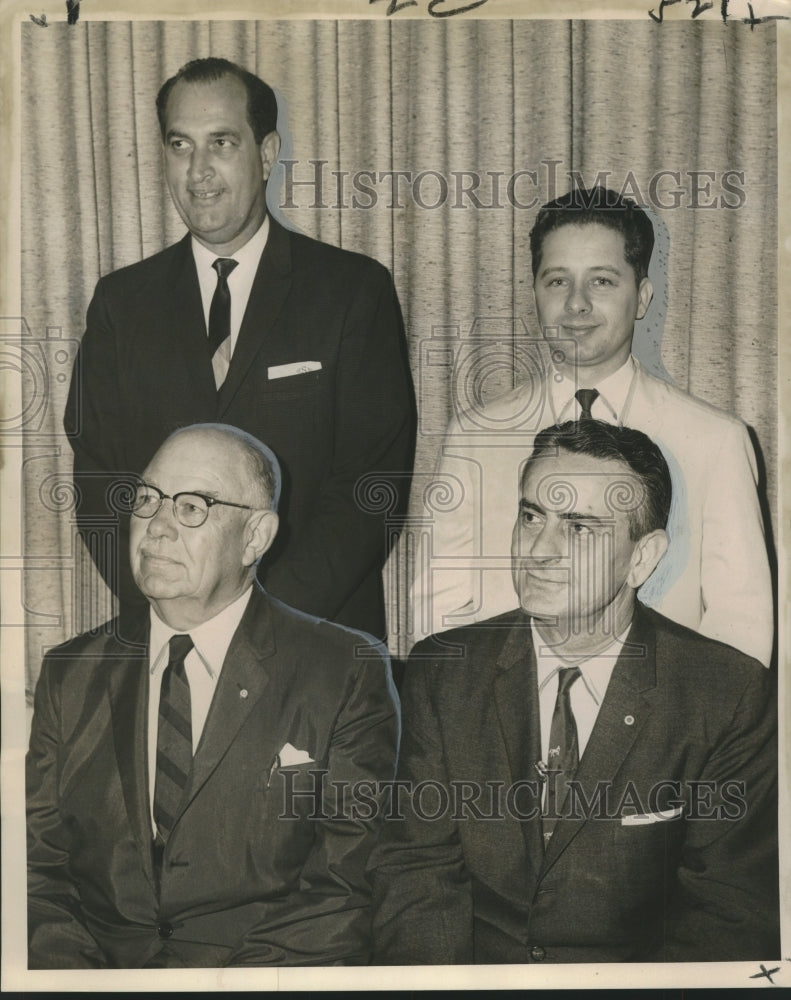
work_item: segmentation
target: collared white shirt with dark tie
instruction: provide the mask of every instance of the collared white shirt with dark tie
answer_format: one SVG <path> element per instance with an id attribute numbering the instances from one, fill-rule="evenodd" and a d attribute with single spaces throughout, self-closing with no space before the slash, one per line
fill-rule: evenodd
<path id="1" fill-rule="evenodd" d="M 214 617 L 188 631 L 194 646 L 184 661 L 190 692 L 193 755 L 197 750 L 228 649 L 252 594 L 252 585 L 243 594 Z M 147 738 L 149 791 L 152 831 L 156 833 L 153 813 L 160 692 L 163 673 L 168 663 L 170 638 L 176 634 L 185 634 L 165 624 L 151 607 L 150 612 L 148 730 Z"/>

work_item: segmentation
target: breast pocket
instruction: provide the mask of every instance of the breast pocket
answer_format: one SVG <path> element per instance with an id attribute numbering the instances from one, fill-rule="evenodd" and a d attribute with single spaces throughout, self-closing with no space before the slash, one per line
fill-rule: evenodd
<path id="1" fill-rule="evenodd" d="M 643 824 L 622 824 L 617 818 L 613 823 L 612 835 L 613 845 L 613 876 L 625 885 L 649 884 L 659 887 L 673 879 L 679 864 L 686 826 L 684 819 L 680 815 L 671 819 L 665 819 Z"/>
<path id="2" fill-rule="evenodd" d="M 307 371 L 267 378 L 265 390 L 266 396 L 274 399 L 309 398 L 322 392 L 327 381 L 326 372 L 322 370 Z"/>

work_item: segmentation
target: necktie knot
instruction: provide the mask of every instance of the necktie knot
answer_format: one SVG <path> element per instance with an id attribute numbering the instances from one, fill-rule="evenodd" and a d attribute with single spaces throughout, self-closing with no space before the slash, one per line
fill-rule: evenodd
<path id="1" fill-rule="evenodd" d="M 580 389 L 575 392 L 575 396 L 580 406 L 581 410 L 580 419 L 592 419 L 591 407 L 600 394 L 596 388 L 592 389 Z"/>
<path id="2" fill-rule="evenodd" d="M 558 672 L 558 696 L 561 697 L 567 693 L 573 684 L 581 675 L 581 670 L 579 666 L 560 668 Z"/>
<path id="3" fill-rule="evenodd" d="M 218 281 L 225 281 L 230 274 L 236 267 L 239 262 L 231 258 L 218 258 L 211 264 L 218 276 Z"/>
<path id="4" fill-rule="evenodd" d="M 173 666 L 178 662 L 183 662 L 190 651 L 194 648 L 194 644 L 189 634 L 174 634 L 169 641 L 169 661 L 168 666 Z"/>

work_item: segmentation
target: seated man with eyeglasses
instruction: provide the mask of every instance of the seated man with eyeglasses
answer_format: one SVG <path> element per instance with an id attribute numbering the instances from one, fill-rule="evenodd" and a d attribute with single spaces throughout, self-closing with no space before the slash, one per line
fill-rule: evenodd
<path id="1" fill-rule="evenodd" d="M 268 597 L 255 579 L 256 566 L 278 531 L 279 465 L 268 448 L 237 428 L 207 424 L 178 430 L 158 450 L 131 496 L 130 556 L 135 581 L 151 607 L 136 627 L 136 645 L 123 644 L 111 624 L 56 648 L 46 656 L 38 684 L 27 765 L 30 969 L 268 965 L 361 964 L 370 960 L 370 891 L 364 869 L 377 833 L 378 797 L 394 773 L 399 717 L 386 651 L 369 636 L 303 614 Z M 360 810 L 352 793 L 363 784 L 367 789 L 367 810 Z"/>

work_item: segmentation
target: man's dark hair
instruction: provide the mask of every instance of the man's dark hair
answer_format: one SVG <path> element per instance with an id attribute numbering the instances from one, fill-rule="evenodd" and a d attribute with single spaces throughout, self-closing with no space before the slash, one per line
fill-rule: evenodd
<path id="1" fill-rule="evenodd" d="M 614 493 L 612 497 L 614 510 L 627 510 L 630 538 L 636 541 L 652 531 L 666 528 L 672 497 L 671 477 L 667 463 L 658 445 L 642 432 L 633 428 L 619 427 L 592 418 L 579 421 L 570 421 L 541 430 L 536 436 L 532 453 L 525 467 L 523 478 L 532 462 L 542 457 L 554 456 L 562 452 L 618 461 L 626 465 L 639 479 L 643 488 L 643 496 L 634 496 L 624 483 L 624 491 Z"/>
<path id="2" fill-rule="evenodd" d="M 567 194 L 546 204 L 540 209 L 530 235 L 533 278 L 537 275 L 541 260 L 544 240 L 549 233 L 565 225 L 601 224 L 624 236 L 624 257 L 632 268 L 638 283 L 647 275 L 654 244 L 654 229 L 648 214 L 632 200 L 601 186 L 590 189 L 576 188 Z"/>
<path id="3" fill-rule="evenodd" d="M 217 81 L 226 76 L 233 76 L 244 85 L 247 95 L 247 118 L 253 133 L 256 144 L 260 145 L 266 135 L 275 130 L 277 119 L 277 106 L 275 94 L 271 87 L 258 77 L 238 65 L 223 58 L 210 57 L 191 61 L 186 64 L 172 77 L 163 84 L 157 96 L 156 105 L 162 139 L 165 142 L 166 115 L 167 103 L 173 87 L 180 81 L 187 83 L 208 83 Z"/>

